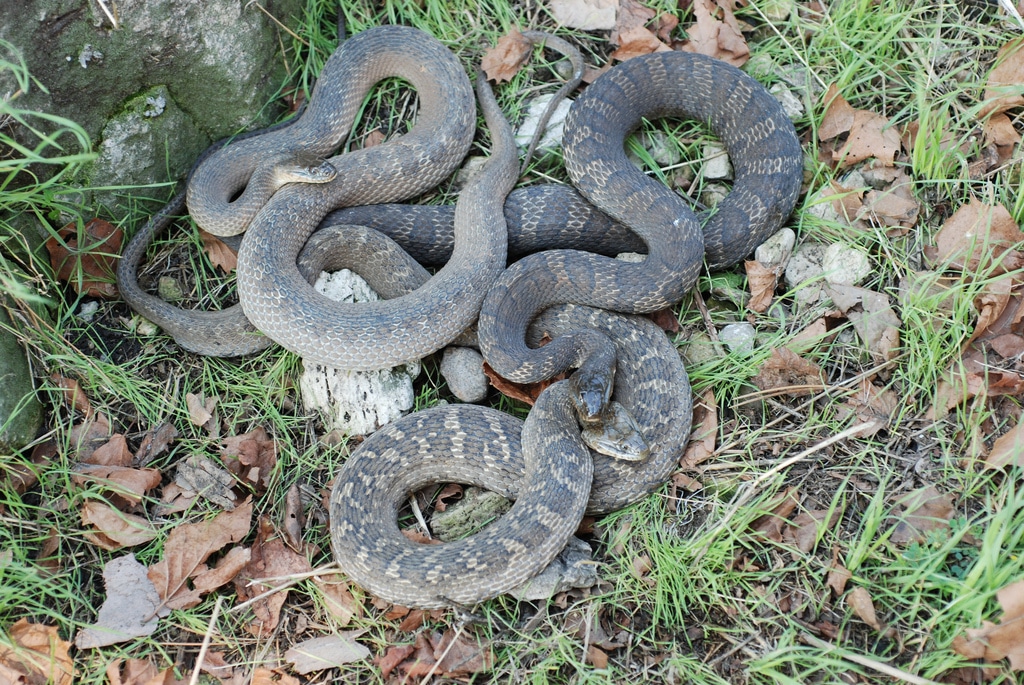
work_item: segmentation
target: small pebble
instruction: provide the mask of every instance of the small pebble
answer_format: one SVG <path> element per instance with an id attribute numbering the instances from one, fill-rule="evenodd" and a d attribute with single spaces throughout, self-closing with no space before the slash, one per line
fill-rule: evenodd
<path id="1" fill-rule="evenodd" d="M 483 359 L 479 351 L 466 347 L 456 347 L 452 346 L 445 349 L 440 367 L 440 371 L 452 393 L 461 401 L 469 403 L 479 402 L 487 397 L 488 381 L 486 376 L 483 372 Z"/>
<path id="2" fill-rule="evenodd" d="M 737 323 L 724 326 L 719 333 L 719 338 L 722 343 L 726 345 L 730 352 L 735 352 L 747 354 L 753 352 L 756 332 L 753 326 L 747 323 Z"/>

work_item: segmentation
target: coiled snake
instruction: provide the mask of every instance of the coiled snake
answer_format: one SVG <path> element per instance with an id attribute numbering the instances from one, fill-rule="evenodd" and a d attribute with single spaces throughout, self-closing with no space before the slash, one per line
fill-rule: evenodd
<path id="1" fill-rule="evenodd" d="M 540 206 L 536 215 L 509 229 L 520 247 L 564 245 L 556 238 L 534 238 L 542 215 L 585 216 L 563 230 L 580 249 L 598 241 L 592 225 L 612 234 L 600 250 L 643 249 L 648 258 L 638 266 L 561 249 L 513 264 L 488 296 L 480 320 L 484 353 L 506 375 L 533 378 L 586 360 L 591 339 L 616 341 L 614 393 L 632 414 L 653 449 L 647 462 L 627 464 L 597 457 L 589 496 L 589 457 L 567 405 L 574 399 L 565 382 L 550 386 L 530 413 L 519 450 L 519 423 L 480 407 L 444 407 L 408 416 L 373 435 L 349 458 L 337 479 L 330 501 L 332 544 L 340 565 L 357 581 L 390 601 L 425 607 L 474 603 L 504 592 L 541 569 L 565 543 L 584 511 L 604 512 L 635 501 L 660 485 L 677 464 L 689 430 L 691 398 L 678 354 L 660 331 L 632 316 L 572 307 L 554 309 L 537 325 L 559 336 L 539 351 L 532 349 L 526 332 L 536 312 L 566 301 L 643 313 L 673 303 L 693 284 L 706 247 L 713 267 L 741 258 L 786 220 L 799 194 L 801 151 L 792 126 L 773 98 L 757 83 L 729 65 L 687 53 L 657 53 L 621 64 L 593 83 L 574 106 L 566 136 L 566 162 L 574 181 L 586 196 L 636 235 L 584 205 L 571 191 L 539 190 L 541 200 L 513 193 L 519 206 Z M 399 74 L 416 87 L 422 107 L 415 127 L 407 135 L 378 147 L 332 158 L 339 176 L 323 184 L 284 186 L 254 218 L 239 255 L 239 295 L 246 314 L 265 334 L 312 360 L 349 368 L 376 368 L 423 356 L 468 324 L 505 259 L 504 236 L 499 247 L 490 228 L 503 226 L 502 204 L 515 175 L 514 158 L 505 147 L 503 123 L 491 108 L 488 121 L 495 143 L 488 172 L 461 196 L 455 212 L 452 257 L 438 275 L 457 273 L 446 285 L 435 277 L 415 295 L 382 302 L 366 318 L 384 329 L 337 324 L 339 310 L 313 294 L 295 266 L 296 254 L 329 210 L 346 205 L 391 201 L 417 194 L 448 174 L 465 151 L 466 139 L 437 165 L 426 153 L 459 137 L 434 131 L 472 112 L 461 68 L 423 50 L 437 42 L 418 33 L 411 41 L 400 27 L 381 27 L 352 37 L 330 60 L 350 75 L 338 86 L 343 95 L 324 96 L 326 74 L 318 84 L 312 101 L 334 97 L 351 113 L 377 79 Z M 690 116 L 708 122 L 727 147 L 737 171 L 733 189 L 702 232 L 697 218 L 672 192 L 633 169 L 622 151 L 622 139 L 644 117 Z M 454 480 L 479 484 L 519 499 L 512 511 L 495 525 L 465 540 L 436 547 L 410 544 L 396 529 L 395 512 L 409 491 L 427 483 Z M 415 247 L 417 237 L 404 235 L 405 220 L 392 236 Z M 334 219 L 350 222 L 360 210 L 352 209 Z M 436 305 L 434 318 L 422 316 L 426 302 Z M 459 238 L 476 232 L 484 247 Z M 456 313 L 453 304 L 468 304 L 470 315 Z M 480 93 L 485 112 L 493 105 Z"/>

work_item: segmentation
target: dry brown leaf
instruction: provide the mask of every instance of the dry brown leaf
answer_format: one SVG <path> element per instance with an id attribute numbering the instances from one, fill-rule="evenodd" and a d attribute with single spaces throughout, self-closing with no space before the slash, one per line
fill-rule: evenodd
<path id="1" fill-rule="evenodd" d="M 293 670 L 302 675 L 366 659 L 370 654 L 370 650 L 353 639 L 364 631 L 348 631 L 327 636 L 308 639 L 293 646 L 286 651 L 284 658 L 293 665 Z"/>
<path id="2" fill-rule="evenodd" d="M 77 293 L 91 297 L 113 299 L 118 297 L 114 273 L 116 261 L 121 252 L 123 237 L 122 231 L 108 222 L 98 219 L 90 219 L 79 233 L 74 222 L 67 224 L 59 230 L 57 236 L 48 238 L 45 244 L 50 256 L 50 263 L 58 279 L 69 284 Z"/>
<path id="3" fill-rule="evenodd" d="M 983 98 L 983 104 L 979 112 L 980 117 L 1010 109 L 1024 104 L 1022 89 L 1024 85 L 1024 38 L 1015 38 L 1004 45 L 997 54 L 995 66 L 989 74 Z"/>
<path id="4" fill-rule="evenodd" d="M 29 622 L 23 618 L 14 623 L 6 632 L 10 645 L 0 641 L 0 664 L 22 677 L 30 684 L 52 683 L 56 685 L 72 685 L 76 674 L 73 662 L 69 655 L 70 644 L 59 637 L 56 626 L 49 626 Z"/>
<path id="5" fill-rule="evenodd" d="M 114 434 L 105 444 L 98 447 L 83 461 L 88 464 L 99 465 L 125 467 L 130 466 L 134 457 L 128 448 L 125 436 L 121 434 Z"/>
<path id="6" fill-rule="evenodd" d="M 139 466 L 144 466 L 167 451 L 171 443 L 179 436 L 179 432 L 173 424 L 166 421 L 153 430 L 148 431 L 143 437 L 139 447 L 134 455 L 134 460 Z"/>
<path id="7" fill-rule="evenodd" d="M 997 593 L 997 598 L 1003 611 L 998 624 L 984 620 L 981 629 L 968 629 L 966 639 L 959 638 L 953 642 L 953 649 L 969 659 L 984 659 L 990 662 L 996 662 L 1008 657 L 1011 668 L 1015 671 L 1024 671 L 1024 581 L 1017 581 L 1000 589 Z"/>
<path id="8" fill-rule="evenodd" d="M 638 27 L 644 28 L 655 18 L 655 11 L 647 7 L 636 0 L 619 0 L 614 27 L 609 36 L 609 41 L 612 45 L 619 46 L 623 44 L 622 34 Z"/>
<path id="9" fill-rule="evenodd" d="M 1001 277 L 987 281 L 974 301 L 974 305 L 978 312 L 978 318 L 968 344 L 983 337 L 990 337 L 992 329 L 996 327 L 1010 303 L 1012 291 L 1016 283 L 1016 276 L 1012 274 L 1006 274 Z"/>
<path id="10" fill-rule="evenodd" d="M 234 490 L 235 477 L 225 469 L 220 467 L 218 463 L 202 455 L 195 454 L 178 463 L 175 474 L 175 482 L 184 492 L 193 493 L 211 501 L 226 510 L 233 510 L 237 503 L 238 497 Z"/>
<path id="11" fill-rule="evenodd" d="M 92 529 L 83 532 L 84 537 L 101 548 L 112 551 L 128 546 L 133 546 L 151 541 L 158 534 L 151 522 L 140 516 L 123 513 L 101 502 L 89 501 L 82 506 L 81 517 L 84 525 L 92 525 Z"/>
<path id="12" fill-rule="evenodd" d="M 903 512 L 893 517 L 898 521 L 890 537 L 892 543 L 902 545 L 915 541 L 922 542 L 929 531 L 948 529 L 954 510 L 951 497 L 947 494 L 941 494 L 935 486 L 927 486 L 911 492 L 898 500 L 897 505 Z"/>
<path id="13" fill-rule="evenodd" d="M 532 407 L 536 400 L 545 389 L 552 384 L 567 377 L 565 373 L 560 374 L 551 379 L 535 383 L 521 384 L 506 380 L 491 368 L 485 361 L 482 368 L 491 385 L 504 395 L 523 402 Z"/>
<path id="14" fill-rule="evenodd" d="M 110 685 L 174 685 L 179 682 L 174 676 L 174 669 L 170 668 L 160 671 L 150 661 L 143 659 L 116 659 L 108 664 L 105 672 Z"/>
<path id="15" fill-rule="evenodd" d="M 807 554 L 813 549 L 817 541 L 820 527 L 831 528 L 837 523 L 842 512 L 837 508 L 830 513 L 826 510 L 816 510 L 800 512 L 783 531 L 783 540 L 788 544 L 795 546 L 800 552 Z"/>
<path id="16" fill-rule="evenodd" d="M 496 46 L 486 51 L 481 61 L 481 67 L 489 80 L 499 83 L 510 80 L 516 74 L 532 52 L 533 44 L 516 29 L 512 29 L 508 34 L 500 38 Z"/>
<path id="17" fill-rule="evenodd" d="M 609 662 L 608 654 L 595 645 L 589 645 L 587 652 L 587 656 L 586 661 L 597 669 L 606 669 Z"/>
<path id="18" fill-rule="evenodd" d="M 680 462 L 680 466 L 685 469 L 692 469 L 714 455 L 718 430 L 718 417 L 717 404 L 712 388 L 710 387 L 704 391 L 699 400 L 694 404 L 692 421 L 693 427 L 685 453 Z"/>
<path id="19" fill-rule="evenodd" d="M 303 527 L 305 523 L 300 490 L 297 483 L 293 483 L 285 495 L 285 507 L 283 527 L 287 542 L 292 549 L 298 551 L 302 549 L 302 541 Z"/>
<path id="20" fill-rule="evenodd" d="M 263 578 L 278 578 L 289 575 L 309 573 L 312 569 L 306 556 L 291 550 L 276 533 L 268 518 L 260 517 L 257 540 L 253 543 L 250 561 L 234 579 L 236 592 L 241 600 L 250 600 L 279 585 L 282 581 L 258 582 Z M 256 637 L 268 637 L 275 630 L 280 618 L 280 611 L 288 595 L 288 587 L 255 601 L 251 609 L 256 618 L 246 628 Z"/>
<path id="21" fill-rule="evenodd" d="M 229 246 L 219 238 L 201 229 L 198 229 L 200 238 L 203 244 L 204 251 L 207 255 L 210 262 L 215 269 L 220 269 L 223 273 L 228 274 L 237 269 L 237 253 Z"/>
<path id="22" fill-rule="evenodd" d="M 624 61 L 639 56 L 656 52 L 671 50 L 671 48 L 660 41 L 656 35 L 643 26 L 637 26 L 624 31 L 620 35 L 621 45 L 609 55 L 612 60 Z"/>
<path id="23" fill-rule="evenodd" d="M 189 412 L 190 420 L 194 425 L 202 427 L 206 425 L 213 417 L 213 411 L 219 399 L 216 397 L 206 398 L 202 395 L 198 395 L 191 393 L 186 393 L 186 405 Z"/>
<path id="24" fill-rule="evenodd" d="M 220 558 L 214 568 L 206 568 L 193 576 L 193 586 L 196 592 L 202 595 L 222 586 L 233 580 L 238 574 L 249 562 L 251 558 L 251 549 L 239 546 L 232 548 Z"/>
<path id="25" fill-rule="evenodd" d="M 870 593 L 862 587 L 856 587 L 846 596 L 846 602 L 860 619 L 877 631 L 881 632 L 883 627 L 877 618 Z"/>
<path id="26" fill-rule="evenodd" d="M 985 469 L 1001 469 L 1009 465 L 1015 465 L 1024 466 L 1024 421 L 1019 421 L 1016 425 L 1003 435 L 996 439 L 990 452 L 985 461 Z"/>
<path id="27" fill-rule="evenodd" d="M 75 644 L 80 650 L 112 645 L 127 641 L 136 637 L 150 635 L 157 629 L 160 599 L 152 583 L 147 576 L 146 567 L 139 563 L 131 553 L 111 560 L 104 566 L 103 577 L 107 596 L 99 610 L 95 624 L 80 630 L 75 639 Z"/>
<path id="28" fill-rule="evenodd" d="M 687 27 L 686 31 L 689 39 L 680 46 L 681 50 L 702 54 L 725 61 L 735 66 L 742 66 L 749 58 L 749 49 L 731 8 L 731 3 L 714 2 L 710 0 L 694 0 L 692 7 L 694 12 L 695 24 Z"/>
<path id="29" fill-rule="evenodd" d="M 76 380 L 54 373 L 50 375 L 50 380 L 62 390 L 64 399 L 68 407 L 74 410 L 80 411 L 87 420 L 93 417 L 94 411 L 88 398 Z"/>
<path id="30" fill-rule="evenodd" d="M 856 110 L 843 98 L 835 84 L 830 84 L 822 98 L 825 108 L 821 124 L 818 129 L 818 137 L 820 141 L 827 141 L 849 132 L 853 125 Z"/>
<path id="31" fill-rule="evenodd" d="M 935 263 L 946 264 L 973 273 L 987 270 L 997 261 L 1000 271 L 1012 271 L 1024 265 L 1024 257 L 1012 247 L 1024 240 L 1024 235 L 1005 207 L 1000 204 L 988 205 L 972 197 L 968 204 L 961 207 L 943 224 L 935 239 L 937 248 Z"/>
<path id="32" fill-rule="evenodd" d="M 227 545 L 239 542 L 249 533 L 252 513 L 252 502 L 247 500 L 232 511 L 223 513 L 199 523 L 180 525 L 171 531 L 164 548 L 164 559 L 149 568 L 148 575 L 167 607 L 173 609 L 187 608 L 198 604 L 202 594 L 189 588 L 188 582 L 193 576 L 206 571 L 205 562 L 211 555 Z"/>
<path id="33" fill-rule="evenodd" d="M 379 128 L 375 128 L 364 137 L 362 149 L 367 149 L 378 146 L 385 141 L 386 137 L 383 131 Z"/>
<path id="34" fill-rule="evenodd" d="M 830 567 L 826 583 L 833 591 L 836 597 L 841 596 L 845 589 L 846 584 L 852 577 L 852 572 L 838 561 L 838 548 L 834 552 L 832 565 Z"/>
<path id="35" fill-rule="evenodd" d="M 869 378 L 865 378 L 860 381 L 857 393 L 849 398 L 846 403 L 840 407 L 839 414 L 840 418 L 846 418 L 851 415 L 856 415 L 860 423 L 870 423 L 870 428 L 866 428 L 858 435 L 869 438 L 888 426 L 889 422 L 899 403 L 897 395 L 891 390 L 876 387 Z"/>
<path id="36" fill-rule="evenodd" d="M 550 0 L 547 4 L 556 22 L 562 26 L 579 29 L 584 31 L 609 30 L 615 27 L 618 4 L 618 0 Z"/>
<path id="37" fill-rule="evenodd" d="M 879 226 L 911 228 L 916 224 L 920 209 L 920 203 L 912 197 L 906 197 L 905 186 L 897 186 L 891 189 L 883 191 L 871 190 L 864 196 L 862 216 Z"/>
<path id="38" fill-rule="evenodd" d="M 313 578 L 313 582 L 320 591 L 325 609 L 335 618 L 339 627 L 344 627 L 350 623 L 352 619 L 362 615 L 363 609 L 362 603 L 355 599 L 350 589 L 351 585 L 350 580 L 339 574 L 332 574 Z"/>
<path id="39" fill-rule="evenodd" d="M 799 493 L 795 487 L 789 487 L 785 492 L 775 497 L 764 506 L 768 513 L 757 518 L 751 525 L 751 529 L 775 542 L 781 542 L 783 538 L 783 531 L 787 523 L 787 517 L 795 510 L 799 503 Z"/>
<path id="40" fill-rule="evenodd" d="M 762 365 L 758 373 L 752 380 L 753 384 L 763 391 L 780 390 L 793 397 L 805 396 L 821 390 L 825 387 L 821 370 L 817 365 L 800 357 L 789 349 L 783 348 L 773 348 L 770 356 Z"/>
<path id="41" fill-rule="evenodd" d="M 145 494 L 159 485 L 161 480 L 161 472 L 157 469 L 149 468 L 139 469 L 116 466 L 107 466 L 87 464 L 80 464 L 75 467 L 72 478 L 75 483 L 82 485 L 89 483 L 102 484 L 103 489 L 125 500 L 132 505 L 137 504 L 141 501 Z"/>
<path id="42" fill-rule="evenodd" d="M 894 163 L 895 157 L 900 150 L 901 140 L 898 130 L 892 126 L 886 117 L 864 110 L 855 110 L 853 123 L 846 141 L 842 147 L 832 153 L 833 161 L 839 162 L 840 167 L 849 167 L 873 157 L 883 164 L 890 166 Z"/>
<path id="43" fill-rule="evenodd" d="M 80 461 L 87 461 L 94 450 L 107 442 L 111 434 L 109 420 L 101 413 L 96 413 L 91 418 L 87 418 L 80 423 L 73 426 L 70 432 L 70 456 L 75 457 Z"/>
<path id="44" fill-rule="evenodd" d="M 766 266 L 755 260 L 748 260 L 744 262 L 749 289 L 751 296 L 747 306 L 753 312 L 762 313 L 766 311 L 772 302 L 777 284 L 778 274 L 775 268 Z"/>
<path id="45" fill-rule="evenodd" d="M 271 669 L 263 667 L 259 667 L 254 669 L 250 685 L 301 685 L 302 681 L 298 678 L 277 669 Z"/>
<path id="46" fill-rule="evenodd" d="M 992 116 L 985 120 L 983 128 L 985 139 L 989 144 L 995 146 L 997 154 L 989 168 L 1002 164 L 1012 157 L 1014 149 L 1021 141 L 1021 134 L 1017 131 L 1008 115 L 1003 112 Z"/>
<path id="47" fill-rule="evenodd" d="M 265 491 L 268 487 L 273 470 L 277 463 L 276 441 L 260 426 L 245 434 L 224 438 L 221 445 L 220 456 L 228 470 L 259 491 Z"/>

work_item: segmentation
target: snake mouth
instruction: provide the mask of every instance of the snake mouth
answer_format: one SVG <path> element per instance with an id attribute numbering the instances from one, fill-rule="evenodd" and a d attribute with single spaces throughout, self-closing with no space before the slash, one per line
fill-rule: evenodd
<path id="1" fill-rule="evenodd" d="M 275 166 L 273 172 L 274 184 L 278 188 L 288 183 L 299 183 L 320 184 L 327 183 L 334 180 L 338 173 L 336 167 L 328 160 L 298 160 L 288 164 L 280 164 Z"/>

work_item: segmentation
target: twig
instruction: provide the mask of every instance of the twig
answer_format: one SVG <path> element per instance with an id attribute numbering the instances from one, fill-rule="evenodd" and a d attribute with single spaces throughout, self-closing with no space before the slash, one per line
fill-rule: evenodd
<path id="1" fill-rule="evenodd" d="M 917 676 L 869 657 L 845 650 L 822 640 L 807 633 L 801 633 L 800 639 L 810 645 L 837 655 L 844 659 L 913 685 L 940 685 L 938 682 Z"/>
<path id="2" fill-rule="evenodd" d="M 119 23 L 116 17 L 107 6 L 105 0 L 95 0 L 103 12 L 111 23 L 113 29 L 119 29 Z"/>
<path id="3" fill-rule="evenodd" d="M 204 637 L 192 674 L 189 681 L 189 685 L 196 685 L 200 674 L 201 668 L 210 644 L 216 621 L 219 615 L 223 599 L 223 596 L 218 596 L 206 631 Z"/>
<path id="4" fill-rule="evenodd" d="M 337 565 L 334 563 L 320 567 L 309 572 L 294 574 L 290 576 L 254 579 L 249 582 L 247 587 L 259 584 L 265 584 L 269 581 L 276 580 L 280 578 L 288 578 L 285 582 L 279 585 L 273 587 L 246 601 L 236 605 L 230 609 L 225 613 L 234 613 L 243 609 L 267 597 L 283 590 L 289 589 L 300 581 L 307 578 L 319 576 L 332 571 L 331 567 Z"/>

